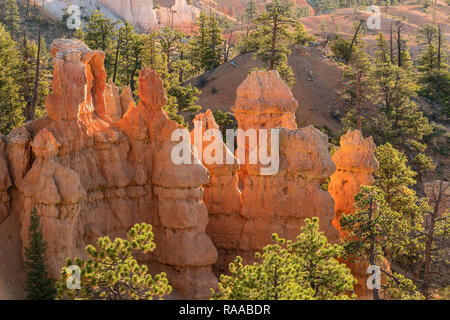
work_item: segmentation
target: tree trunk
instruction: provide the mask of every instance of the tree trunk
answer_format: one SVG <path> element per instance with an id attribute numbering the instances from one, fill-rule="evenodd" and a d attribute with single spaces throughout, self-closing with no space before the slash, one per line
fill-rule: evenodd
<path id="1" fill-rule="evenodd" d="M 434 203 L 433 212 L 429 216 L 429 221 L 427 225 L 427 237 L 425 251 L 424 268 L 423 289 L 423 293 L 426 300 L 429 300 L 430 296 L 429 288 L 430 290 L 431 270 L 432 248 L 433 244 L 436 220 L 438 217 L 440 207 L 440 203 L 442 199 L 442 196 L 446 188 L 443 189 L 443 183 L 441 180 L 439 184 L 439 189 L 437 194 L 435 194 L 435 190 L 436 184 L 433 185 L 433 199 L 430 200 Z"/>
<path id="2" fill-rule="evenodd" d="M 393 58 L 394 53 L 393 48 L 393 24 L 391 21 L 390 32 L 390 56 L 391 62 L 393 65 L 394 61 Z"/>
<path id="3" fill-rule="evenodd" d="M 116 81 L 117 70 L 118 64 L 118 58 L 120 49 L 121 35 L 121 29 L 119 29 L 119 32 L 117 45 L 115 59 L 114 68 L 113 79 L 113 83 L 117 82 Z"/>
<path id="4" fill-rule="evenodd" d="M 370 265 L 375 266 L 375 236 L 371 233 L 370 238 L 369 261 Z M 370 226 L 372 224 L 373 206 L 373 200 L 371 197 L 370 201 L 369 214 L 369 222 Z M 380 300 L 379 293 L 379 288 L 375 288 L 371 291 L 373 291 L 373 299 L 376 300 Z"/>
<path id="5" fill-rule="evenodd" d="M 439 71 L 441 67 L 441 52 L 442 40 L 442 36 L 441 31 L 440 24 L 438 24 L 438 46 L 437 67 Z"/>
<path id="6" fill-rule="evenodd" d="M 23 67 L 22 71 L 24 76 L 22 85 L 23 89 L 23 93 L 25 100 L 25 105 L 23 109 L 23 115 L 27 122 L 28 121 L 30 117 L 31 101 L 29 94 L 31 91 L 29 80 L 29 70 L 27 66 L 28 62 L 29 64 L 29 59 L 27 45 L 27 37 L 26 32 L 24 32 L 23 51 L 23 55 L 22 59 L 23 63 Z"/>
<path id="7" fill-rule="evenodd" d="M 28 17 L 30 2 L 32 1 L 30 0 L 27 1 L 26 13 L 26 17 Z"/>
<path id="8" fill-rule="evenodd" d="M 351 57 L 351 53 L 355 42 L 358 34 L 363 22 L 363 20 L 360 20 L 360 24 L 358 26 L 352 39 L 352 41 L 349 50 L 347 54 L 346 61 L 350 61 L 349 60 Z"/>
<path id="9" fill-rule="evenodd" d="M 356 98 L 355 113 L 357 125 L 358 130 L 362 131 L 361 114 L 360 110 L 361 100 L 361 80 L 359 75 L 357 75 L 356 80 Z"/>
<path id="10" fill-rule="evenodd" d="M 401 34 L 402 24 L 399 23 L 397 27 L 397 43 L 398 49 L 397 47 L 398 55 L 398 66 L 401 67 L 402 65 L 402 51 L 401 38 Z"/>
<path id="11" fill-rule="evenodd" d="M 272 30 L 272 37 L 271 54 L 269 66 L 269 70 L 274 70 L 275 66 L 275 61 L 276 45 L 278 30 L 278 17 L 274 17 L 274 24 Z"/>
<path id="12" fill-rule="evenodd" d="M 38 48 L 36 61 L 35 78 L 34 85 L 33 98 L 31 106 L 30 115 L 30 119 L 26 119 L 29 120 L 35 120 L 36 109 L 37 105 L 38 95 L 39 86 L 40 74 L 40 62 L 41 42 L 41 30 L 39 27 L 38 34 Z"/>

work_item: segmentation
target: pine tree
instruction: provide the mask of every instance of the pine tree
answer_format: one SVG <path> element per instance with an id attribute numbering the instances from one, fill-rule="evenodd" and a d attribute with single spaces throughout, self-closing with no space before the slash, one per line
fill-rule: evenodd
<path id="1" fill-rule="evenodd" d="M 426 25 L 419 32 L 419 40 L 424 39 L 421 43 L 425 43 L 425 50 L 418 58 L 418 65 L 417 67 L 420 73 L 418 78 L 418 82 L 420 86 L 418 93 L 438 103 L 442 106 L 441 111 L 446 117 L 450 116 L 450 71 L 447 62 L 445 39 L 440 28 L 430 25 Z"/>
<path id="2" fill-rule="evenodd" d="M 215 14 L 210 14 L 208 17 L 208 28 L 207 26 L 208 33 L 207 44 L 204 60 L 205 66 L 207 70 L 212 70 L 217 67 L 223 63 L 223 55 L 221 49 L 224 41 L 222 37 L 222 30 L 220 26 L 217 18 Z"/>
<path id="3" fill-rule="evenodd" d="M 142 55 L 144 47 L 144 35 L 138 34 L 135 31 L 134 27 L 128 23 L 126 23 L 120 28 L 116 52 L 116 54 L 114 66 L 114 74 L 116 79 L 115 83 L 120 86 L 124 86 L 129 84 L 133 92 L 136 90 L 135 85 L 139 71 L 142 67 Z"/>
<path id="4" fill-rule="evenodd" d="M 140 265 L 133 256 L 136 252 L 145 253 L 151 252 L 157 247 L 153 241 L 154 236 L 151 225 L 143 223 L 134 225 L 129 231 L 126 239 L 117 238 L 112 240 L 108 237 L 98 238 L 97 248 L 92 245 L 86 246 L 86 252 L 90 259 L 85 260 L 79 259 L 67 259 L 66 266 L 61 271 L 61 280 L 57 282 L 58 296 L 63 299 L 78 299 L 125 300 L 161 299 L 172 292 L 172 288 L 169 284 L 165 273 L 160 273 L 153 276 L 149 274 L 147 265 Z M 75 263 L 80 269 L 80 288 L 68 288 L 66 284 L 69 277 L 68 267 Z"/>
<path id="5" fill-rule="evenodd" d="M 115 46 L 117 34 L 118 33 L 116 28 L 117 22 L 105 17 L 100 11 L 96 10 L 90 17 L 83 32 L 78 32 L 78 36 L 83 35 L 83 40 L 91 50 L 100 50 L 105 52 L 105 68 L 109 75 L 113 74 L 114 61 L 115 55 Z"/>
<path id="6" fill-rule="evenodd" d="M 390 209 L 399 213 L 402 219 L 403 227 L 403 238 L 399 238 L 396 244 L 392 246 L 389 256 L 390 261 L 395 264 L 397 272 L 407 275 L 411 278 L 417 279 L 422 261 L 422 255 L 424 248 L 424 244 L 423 240 L 419 235 L 424 233 L 423 225 L 424 217 L 429 211 L 429 206 L 426 199 L 420 199 L 413 188 L 416 184 L 415 178 L 417 175 L 408 164 L 406 156 L 401 152 L 393 148 L 391 144 L 387 143 L 376 148 L 376 156 L 381 168 L 374 173 L 375 185 L 383 190 L 385 200 Z"/>
<path id="7" fill-rule="evenodd" d="M 245 13 L 243 19 L 247 24 L 249 24 L 254 20 L 257 15 L 257 11 L 256 4 L 254 0 L 250 0 L 247 4 L 246 8 L 245 9 Z"/>
<path id="8" fill-rule="evenodd" d="M 46 266 L 47 257 L 46 256 L 47 244 L 43 237 L 42 229 L 40 225 L 40 219 L 35 208 L 34 208 L 31 214 L 30 221 L 31 221 L 29 229 L 29 247 L 24 247 L 24 252 L 25 260 L 24 264 L 26 272 L 26 282 L 27 300 L 52 300 L 55 298 L 56 292 L 54 285 L 53 279 L 49 278 Z"/>
<path id="9" fill-rule="evenodd" d="M 196 21 L 196 25 L 199 30 L 194 34 L 189 42 L 192 59 L 192 64 L 198 68 L 204 70 L 206 64 L 204 60 L 207 51 L 208 35 L 207 25 L 208 19 L 205 11 L 201 11 Z"/>
<path id="10" fill-rule="evenodd" d="M 420 28 L 419 29 L 417 35 L 417 39 L 420 45 L 429 45 L 435 43 L 437 37 L 438 29 L 433 25 L 426 25 Z"/>
<path id="11" fill-rule="evenodd" d="M 426 146 L 423 142 L 423 138 L 432 133 L 432 128 L 423 113 L 419 111 L 416 103 L 412 101 L 416 94 L 417 87 L 414 81 L 414 73 L 412 63 L 405 45 L 400 53 L 402 62 L 400 67 L 394 61 L 394 64 L 386 53 L 390 51 L 384 38 L 381 33 L 378 37 L 378 42 L 376 55 L 373 72 L 371 74 L 370 79 L 374 84 L 374 102 L 378 107 L 378 114 L 372 121 L 370 133 L 374 135 L 377 144 L 381 144 L 389 142 L 409 155 L 413 158 L 426 150 Z"/>
<path id="12" fill-rule="evenodd" d="M 175 29 L 169 27 L 165 27 L 160 30 L 158 35 L 159 43 L 160 43 L 162 52 L 165 56 L 165 60 L 167 72 L 172 72 L 172 63 L 174 60 L 179 48 L 181 45 L 181 41 L 184 37 L 183 33 Z"/>
<path id="13" fill-rule="evenodd" d="M 337 244 L 331 245 L 319 229 L 318 217 L 311 219 L 305 219 L 305 224 L 295 241 L 280 238 L 275 233 L 272 238 L 273 244 L 264 247 L 263 252 L 255 254 L 258 261 L 251 265 L 244 265 L 241 257 L 237 257 L 235 261 L 230 264 L 230 275 L 220 275 L 219 290 L 213 294 L 215 299 L 248 300 L 321 300 L 334 299 L 343 300 L 355 298 L 350 293 L 356 281 L 346 266 L 337 261 L 343 252 L 343 248 Z"/>
<path id="14" fill-rule="evenodd" d="M 293 40 L 294 44 L 306 45 L 311 42 L 315 40 L 314 36 L 309 35 L 306 31 L 304 25 L 299 21 L 297 22 L 296 22 L 294 31 Z"/>
<path id="15" fill-rule="evenodd" d="M 356 213 L 347 215 L 344 214 L 340 221 L 341 228 L 347 233 L 344 239 L 344 248 L 347 254 L 348 259 L 362 259 L 368 262 L 369 266 L 376 266 L 385 274 L 394 281 L 389 282 L 387 286 L 373 288 L 373 296 L 374 300 L 379 300 L 384 297 L 388 298 L 405 294 L 404 289 L 410 294 L 412 290 L 417 298 L 422 299 L 421 295 L 417 293 L 415 286 L 409 287 L 402 286 L 402 279 L 395 273 L 390 272 L 383 267 L 385 258 L 392 264 L 392 252 L 396 252 L 404 243 L 404 239 L 408 237 L 409 233 L 409 225 L 404 222 L 401 214 L 394 210 L 386 203 L 384 191 L 375 186 L 363 186 L 360 193 L 355 196 L 355 201 Z"/>
<path id="16" fill-rule="evenodd" d="M 373 83 L 370 78 L 370 75 L 372 71 L 372 64 L 369 56 L 362 47 L 356 46 L 351 55 L 347 66 L 345 67 L 343 75 L 346 84 L 347 104 L 350 106 L 350 110 L 345 118 L 346 124 L 344 126 L 346 130 L 356 128 L 362 131 L 363 124 L 362 107 L 369 101 L 370 101 L 373 88 Z"/>
<path id="17" fill-rule="evenodd" d="M 248 52 L 249 48 L 249 38 L 250 32 L 252 29 L 253 22 L 257 15 L 257 11 L 256 4 L 254 0 L 250 0 L 247 4 L 246 8 L 245 9 L 245 13 L 242 17 L 242 21 L 246 26 L 246 30 L 245 35 L 243 38 L 242 50 L 241 54 L 242 53 Z"/>
<path id="18" fill-rule="evenodd" d="M 288 57 L 290 53 L 289 46 L 291 44 L 292 36 L 289 29 L 295 27 L 295 19 L 291 17 L 291 9 L 292 3 L 288 0 L 275 0 L 265 5 L 265 11 L 254 20 L 255 26 L 254 36 L 258 41 L 258 49 L 255 54 L 255 57 L 263 62 L 266 69 L 271 70 L 277 70 L 281 76 L 291 87 L 295 81 L 292 70 L 288 65 Z"/>
<path id="19" fill-rule="evenodd" d="M 447 253 L 450 236 L 450 210 L 446 210 L 442 213 L 440 213 L 443 204 L 445 204 L 444 195 L 449 187 L 449 185 L 442 181 L 435 181 L 432 186 L 430 198 L 430 204 L 432 207 L 424 216 L 425 226 L 422 234 L 424 243 L 423 262 L 423 280 L 422 291 L 426 299 L 430 298 L 433 290 L 440 289 L 447 289 L 450 285 L 450 273 L 448 267 L 448 253 Z"/>
<path id="20" fill-rule="evenodd" d="M 416 193 L 412 188 L 416 183 L 415 178 L 417 175 L 408 164 L 407 158 L 405 154 L 395 149 L 389 142 L 385 144 L 377 147 L 375 154 L 380 166 L 379 170 L 374 173 L 375 183 L 384 193 L 387 204 L 394 210 L 400 212 L 405 219 L 413 222 L 420 213 L 420 209 L 417 204 L 418 200 Z"/>
<path id="21" fill-rule="evenodd" d="M 6 0 L 6 3 L 4 4 L 3 13 L 0 21 L 4 24 L 6 29 L 13 37 L 17 35 L 19 32 L 19 27 L 20 21 L 18 5 L 16 0 Z"/>
<path id="22" fill-rule="evenodd" d="M 22 39 L 18 45 L 18 52 L 20 63 L 19 69 L 20 71 L 17 75 L 17 82 L 20 87 L 20 92 L 24 100 L 23 109 L 22 113 L 26 121 L 34 120 L 44 114 L 45 110 L 45 99 L 50 90 L 50 85 L 49 80 L 51 73 L 51 69 L 50 56 L 46 49 L 45 40 L 42 36 L 40 42 L 31 41 L 25 33 Z"/>
<path id="23" fill-rule="evenodd" d="M 219 24 L 219 22 L 215 14 L 211 14 L 207 15 L 206 13 L 202 12 L 197 20 L 197 25 L 199 29 L 190 42 L 191 54 L 193 58 L 193 64 L 198 67 L 203 71 L 211 70 L 222 64 L 224 59 L 223 54 L 223 46 L 224 40 L 222 36 L 222 29 Z"/>
<path id="24" fill-rule="evenodd" d="M 159 49 L 154 52 L 161 51 L 164 61 L 164 70 L 160 73 L 167 93 L 168 103 L 164 108 L 170 118 L 181 125 L 186 126 L 183 116 L 178 113 L 183 112 L 194 112 L 198 111 L 202 108 L 196 104 L 200 91 L 195 87 L 190 84 L 184 85 L 185 80 L 195 74 L 196 71 L 191 62 L 192 58 L 188 56 L 188 50 L 189 44 L 184 43 L 186 36 L 179 31 L 171 28 L 165 27 L 158 34 L 158 39 Z M 205 54 L 206 51 L 200 50 L 199 53 Z M 207 31 L 204 36 L 208 37 Z M 190 54 L 194 54 L 192 51 Z"/>
<path id="25" fill-rule="evenodd" d="M 24 120 L 22 113 L 22 108 L 23 102 L 16 76 L 20 65 L 16 50 L 16 43 L 11 38 L 10 34 L 5 30 L 4 26 L 0 23 L 0 132 L 3 134 L 7 134 L 14 128 L 23 124 Z"/>

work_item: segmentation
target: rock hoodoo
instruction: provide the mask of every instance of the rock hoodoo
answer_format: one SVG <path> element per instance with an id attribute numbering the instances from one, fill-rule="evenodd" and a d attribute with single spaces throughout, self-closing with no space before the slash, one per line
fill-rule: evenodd
<path id="1" fill-rule="evenodd" d="M 348 133 L 341 137 L 340 145 L 340 149 L 334 153 L 332 159 L 336 165 L 337 171 L 331 175 L 328 190 L 335 202 L 335 217 L 332 224 L 339 230 L 341 239 L 345 237 L 345 232 L 341 230 L 339 222 L 343 214 L 351 214 L 355 213 L 354 202 L 354 198 L 361 190 L 361 186 L 373 185 L 374 180 L 372 174 L 378 169 L 379 165 L 374 154 L 376 146 L 371 137 L 364 139 L 360 130 L 349 131 Z M 351 270 L 358 282 L 355 286 L 355 291 L 358 297 L 365 299 L 370 297 L 372 293 L 366 286 L 367 272 L 368 265 L 366 261 L 359 261 L 356 259 L 349 259 L 346 263 Z M 388 268 L 386 261 L 385 269 Z"/>
<path id="2" fill-rule="evenodd" d="M 340 228 L 339 223 L 343 213 L 347 214 L 355 212 L 354 205 L 354 196 L 361 191 L 361 186 L 373 185 L 374 180 L 372 174 L 377 170 L 379 166 L 374 154 L 376 146 L 371 137 L 364 139 L 360 130 L 349 131 L 348 133 L 341 137 L 340 144 L 340 149 L 334 153 L 332 159 L 336 166 L 336 170 L 331 177 L 328 189 L 335 203 L 335 211 L 336 215 L 333 224 L 340 232 L 342 238 L 344 235 Z"/>
<path id="3" fill-rule="evenodd" d="M 219 252 L 219 259 L 216 267 L 218 271 L 223 271 L 238 253 L 251 262 L 254 252 L 260 250 L 271 241 L 271 235 L 275 232 L 281 236 L 293 239 L 297 236 L 305 218 L 316 216 L 320 217 L 321 227 L 331 242 L 338 240 L 338 232 L 330 223 L 334 216 L 333 200 L 328 192 L 321 190 L 320 185 L 336 170 L 329 154 L 327 136 L 310 126 L 298 130 L 295 121 L 295 111 L 298 105 L 289 88 L 282 80 L 276 71 L 255 71 L 250 74 L 237 90 L 237 98 L 233 108 L 238 122 L 238 128 L 244 130 L 279 129 L 279 171 L 272 175 L 261 174 L 261 165 L 241 162 L 240 167 L 227 165 L 211 168 L 211 181 L 207 187 L 210 191 L 211 196 L 203 198 L 209 210 L 210 221 L 207 230 Z M 211 112 L 196 117 L 207 129 L 216 127 Z M 247 143 L 243 147 L 247 154 L 252 147 Z M 240 208 L 237 201 L 240 197 Z"/>

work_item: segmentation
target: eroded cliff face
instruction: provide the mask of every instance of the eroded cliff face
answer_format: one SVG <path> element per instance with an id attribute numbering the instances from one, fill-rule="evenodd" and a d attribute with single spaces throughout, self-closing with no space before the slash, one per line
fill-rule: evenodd
<path id="1" fill-rule="evenodd" d="M 175 0 L 174 6 L 168 7 L 161 6 L 158 8 L 154 9 L 154 0 L 97 0 L 120 17 L 126 20 L 130 23 L 138 27 L 143 31 L 149 32 L 157 30 L 161 26 L 173 27 L 181 31 L 190 34 L 193 30 L 195 21 L 201 10 L 191 5 L 188 5 L 186 0 Z"/>
<path id="2" fill-rule="evenodd" d="M 158 21 L 156 13 L 153 7 L 153 0 L 97 0 L 102 4 L 108 8 L 118 16 L 144 31 L 152 31 L 158 29 Z"/>
<path id="3" fill-rule="evenodd" d="M 164 26 L 174 27 L 174 28 L 183 32 L 187 34 L 191 34 L 195 29 L 195 25 L 196 19 L 199 15 L 201 10 L 193 6 L 187 4 L 187 0 L 175 0 L 175 4 L 169 8 L 161 6 L 156 12 L 158 19 L 159 23 Z"/>
<path id="4" fill-rule="evenodd" d="M 338 241 L 338 231 L 330 224 L 335 215 L 333 201 L 329 193 L 322 190 L 319 186 L 336 170 L 328 151 L 328 141 L 326 136 L 311 126 L 298 130 L 295 121 L 295 111 L 298 105 L 289 88 L 282 80 L 276 71 L 255 71 L 250 74 L 237 90 L 237 98 L 233 108 L 238 122 L 238 127 L 246 132 L 254 130 L 260 135 L 259 129 L 269 129 L 267 137 L 269 154 L 277 150 L 271 144 L 271 129 L 279 128 L 279 170 L 273 174 L 265 175 L 261 169 L 266 166 L 260 164 L 249 164 L 248 155 L 254 148 L 248 142 L 239 146 L 246 151 L 247 161 L 240 161 L 240 165 L 226 165 L 207 167 L 211 173 L 211 181 L 206 190 L 204 200 L 209 210 L 210 220 L 207 231 L 219 251 L 219 259 L 215 269 L 219 272 L 226 270 L 228 264 L 237 254 L 242 255 L 248 262 L 253 259 L 254 252 L 258 251 L 271 242 L 271 235 L 276 232 L 283 237 L 294 239 L 298 234 L 305 218 L 316 216 L 320 218 L 321 227 L 330 241 Z M 197 117 L 206 129 L 217 127 L 210 111 Z"/>
<path id="5" fill-rule="evenodd" d="M 141 102 L 137 105 L 132 104 L 126 96 L 118 97 L 112 84 L 107 85 L 103 63 L 104 52 L 90 50 L 81 42 L 74 40 L 56 40 L 51 47 L 54 59 L 53 92 L 46 100 L 48 117 L 14 130 L 6 139 L 6 148 L 0 144 L 0 184 L 2 217 L 8 205 L 8 195 L 4 192 L 12 182 L 19 191 L 19 195 L 10 199 L 9 203 L 23 200 L 23 208 L 20 212 L 22 242 L 27 245 L 30 214 L 34 206 L 41 218 L 44 236 L 48 243 L 48 263 L 51 274 L 57 278 L 67 257 L 85 256 L 84 247 L 102 236 L 123 237 L 134 223 L 146 222 L 153 225 L 157 248 L 153 254 L 139 257 L 141 261 L 151 265 L 154 271 L 166 271 L 178 297 L 207 298 L 217 281 L 212 273 L 210 265 L 216 262 L 218 252 L 205 232 L 208 219 L 206 207 L 202 200 L 203 191 L 201 186 L 209 181 L 208 171 L 201 164 L 187 165 L 174 165 L 170 160 L 170 153 L 175 143 L 170 140 L 172 131 L 179 127 L 161 109 L 167 102 L 161 80 L 157 74 L 148 68 L 140 72 L 139 94 Z M 4 171 L 6 156 L 10 170 Z M 109 92 L 113 99 L 104 96 Z"/>

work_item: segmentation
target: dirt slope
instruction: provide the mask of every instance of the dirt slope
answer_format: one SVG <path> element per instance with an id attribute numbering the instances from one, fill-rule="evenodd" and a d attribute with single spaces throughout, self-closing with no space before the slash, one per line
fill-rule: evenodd
<path id="1" fill-rule="evenodd" d="M 403 37 L 407 42 L 413 59 L 415 59 L 420 51 L 416 39 L 417 33 L 419 28 L 425 25 L 435 23 L 439 23 L 448 43 L 450 40 L 450 26 L 449 22 L 450 8 L 444 1 L 438 1 L 434 8 L 429 8 L 425 9 L 422 4 L 417 4 L 412 2 L 405 5 L 388 7 L 381 7 L 381 30 L 367 31 L 363 37 L 367 44 L 369 53 L 373 54 L 376 43 L 375 38 L 380 31 L 387 36 L 390 30 L 391 22 L 398 20 L 402 21 L 404 25 L 403 32 Z M 338 34 L 347 39 L 351 39 L 353 32 L 353 22 L 361 17 L 367 19 L 369 15 L 365 10 L 360 10 L 357 14 L 354 8 L 343 8 L 328 13 L 315 16 L 305 17 L 300 19 L 308 32 L 315 35 L 322 40 L 325 35 Z M 324 32 L 320 31 L 320 24 L 325 24 L 328 29 Z"/>
<path id="2" fill-rule="evenodd" d="M 333 109 L 343 105 L 343 100 L 339 93 L 342 76 L 342 68 L 336 63 L 325 57 L 320 49 L 312 47 L 308 48 L 299 47 L 294 49 L 289 59 L 289 64 L 293 69 L 297 81 L 292 89 L 293 94 L 299 103 L 299 107 L 296 116 L 302 125 L 314 124 L 320 127 L 326 126 L 335 134 L 339 129 L 339 123 L 332 116 Z M 251 54 L 244 54 L 228 62 L 203 76 L 190 81 L 190 83 L 197 84 L 202 90 L 199 103 L 205 111 L 208 107 L 214 111 L 218 109 L 230 111 L 236 97 L 236 90 L 238 86 L 247 76 L 251 70 L 261 65 L 252 58 Z"/>

